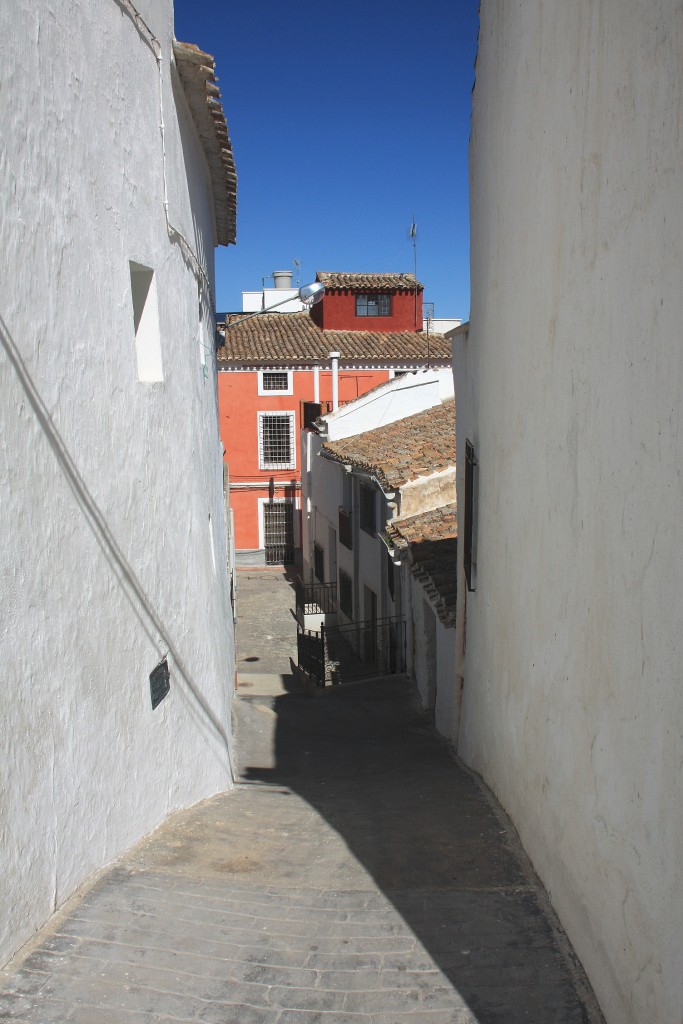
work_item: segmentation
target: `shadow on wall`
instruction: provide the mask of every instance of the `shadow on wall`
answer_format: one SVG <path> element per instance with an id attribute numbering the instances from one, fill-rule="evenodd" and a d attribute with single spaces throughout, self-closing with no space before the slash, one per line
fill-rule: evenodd
<path id="1" fill-rule="evenodd" d="M 291 693 L 275 698 L 275 768 L 243 766 L 242 782 L 288 788 L 303 797 L 336 831 L 402 917 L 480 1024 L 586 1024 L 601 1021 L 582 971 L 558 929 L 545 896 L 527 864 L 514 831 L 482 784 L 454 760 L 446 745 L 437 739 L 427 715 L 418 710 L 412 685 L 404 679 L 331 689 L 316 699 Z"/>

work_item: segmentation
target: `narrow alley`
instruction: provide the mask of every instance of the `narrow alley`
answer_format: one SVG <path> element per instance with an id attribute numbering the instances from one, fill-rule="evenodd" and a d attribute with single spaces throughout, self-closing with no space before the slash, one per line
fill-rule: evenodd
<path id="1" fill-rule="evenodd" d="M 296 651 L 292 588 L 279 571 L 238 572 L 238 686 L 235 702 L 236 788 L 176 815 L 70 901 L 1 979 L 0 1019 L 35 1024 L 168 1024 L 193 1020 L 217 1024 L 583 1024 L 603 1021 L 588 985 L 521 850 L 512 827 L 479 781 L 459 765 L 417 706 L 411 684 L 402 678 L 326 689 L 314 697 L 299 689 L 289 661 Z"/>

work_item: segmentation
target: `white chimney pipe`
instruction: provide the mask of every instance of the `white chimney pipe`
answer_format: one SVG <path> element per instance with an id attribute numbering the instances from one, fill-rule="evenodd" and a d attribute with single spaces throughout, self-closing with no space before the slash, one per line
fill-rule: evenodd
<path id="1" fill-rule="evenodd" d="M 314 363 L 314 400 L 315 403 L 320 403 L 320 367 L 318 363 Z"/>
<path id="2" fill-rule="evenodd" d="M 331 361 L 332 379 L 332 403 L 333 411 L 338 410 L 338 361 L 341 355 L 339 352 L 330 352 L 329 356 Z"/>

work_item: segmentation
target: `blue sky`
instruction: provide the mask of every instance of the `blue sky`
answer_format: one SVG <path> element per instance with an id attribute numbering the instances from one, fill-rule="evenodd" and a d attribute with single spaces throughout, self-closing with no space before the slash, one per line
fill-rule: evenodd
<path id="1" fill-rule="evenodd" d="M 214 55 L 238 173 L 237 246 L 217 250 L 217 309 L 240 310 L 242 289 L 260 289 L 262 277 L 301 260 L 301 284 L 313 279 L 316 271 L 378 272 L 413 271 L 413 255 L 408 234 L 413 214 L 418 227 L 417 275 L 425 286 L 424 299 L 435 304 L 435 316 L 469 316 L 468 141 L 478 22 L 478 0 L 423 0 L 418 4 L 404 0 L 350 0 L 343 5 L 175 0 L 175 37 L 196 44 Z"/>

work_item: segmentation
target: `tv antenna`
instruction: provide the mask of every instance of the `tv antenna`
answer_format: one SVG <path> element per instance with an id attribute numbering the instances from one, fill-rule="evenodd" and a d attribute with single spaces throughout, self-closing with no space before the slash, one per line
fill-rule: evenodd
<path id="1" fill-rule="evenodd" d="M 413 251 L 413 271 L 415 280 L 414 297 L 414 317 L 415 329 L 418 329 L 417 324 L 417 293 L 418 289 L 417 284 L 417 258 L 416 254 L 418 231 L 413 211 L 411 225 L 409 231 L 409 239 L 412 243 Z"/>
<path id="2" fill-rule="evenodd" d="M 293 258 L 292 261 L 296 271 L 296 285 L 298 286 L 300 282 L 300 271 L 302 260 L 297 258 Z"/>

